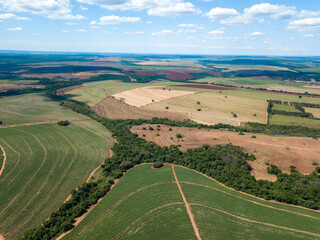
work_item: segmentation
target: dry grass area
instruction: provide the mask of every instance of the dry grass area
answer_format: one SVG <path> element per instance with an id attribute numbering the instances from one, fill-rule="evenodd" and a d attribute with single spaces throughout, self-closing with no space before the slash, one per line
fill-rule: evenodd
<path id="1" fill-rule="evenodd" d="M 0 83 L 0 92 L 5 92 L 11 89 L 16 89 L 33 88 L 44 88 L 44 86 L 39 84 L 27 83 Z"/>
<path id="2" fill-rule="evenodd" d="M 312 113 L 315 118 L 320 118 L 320 109 L 318 108 L 309 108 L 305 107 L 306 112 L 311 113 Z"/>
<path id="3" fill-rule="evenodd" d="M 248 99 L 247 97 L 233 96 L 226 96 L 222 93 L 210 91 L 200 92 L 185 96 L 177 97 L 160 102 L 147 105 L 142 108 L 153 110 L 165 110 L 167 106 L 170 112 L 176 112 L 188 114 L 189 118 L 197 122 L 207 124 L 211 124 L 224 123 L 239 126 L 241 122 L 253 122 L 266 123 L 266 113 L 267 105 L 266 101 L 258 99 Z M 237 114 L 237 118 L 233 116 L 233 113 Z"/>
<path id="4" fill-rule="evenodd" d="M 320 89 L 316 88 L 309 87 L 305 86 L 301 87 L 288 86 L 282 85 L 268 85 L 270 86 L 265 86 L 263 87 L 269 90 L 285 91 L 289 92 L 298 93 L 303 93 L 307 92 L 313 94 L 320 94 Z M 259 87 L 258 85 L 257 87 Z"/>
<path id="5" fill-rule="evenodd" d="M 91 108 L 99 115 L 111 119 L 151 119 L 155 117 L 172 119 L 175 120 L 187 120 L 188 118 L 187 114 L 178 113 L 174 113 L 166 111 L 155 111 L 151 110 L 143 109 L 129 105 L 116 99 L 111 97 L 107 97 Z"/>
<path id="6" fill-rule="evenodd" d="M 97 76 L 101 74 L 119 74 L 119 73 L 111 71 L 101 70 L 103 71 L 91 71 L 72 73 L 48 73 L 28 74 L 22 74 L 22 77 L 26 77 L 30 78 L 34 77 L 39 78 L 47 78 L 55 80 L 64 80 L 73 79 L 75 80 L 80 79 L 80 80 L 84 79 L 88 79 L 88 78 L 93 76 Z"/>
<path id="7" fill-rule="evenodd" d="M 142 88 L 137 88 L 118 93 L 113 95 L 116 99 L 121 100 L 125 102 L 130 105 L 139 107 L 154 103 L 154 102 L 158 102 L 166 100 L 171 98 L 188 95 L 190 94 L 194 94 L 196 92 L 188 91 L 174 90 L 170 90 L 164 87 L 163 88 L 145 87 L 140 87 Z"/>
<path id="8" fill-rule="evenodd" d="M 320 154 L 319 141 L 309 138 L 287 137 L 270 136 L 259 134 L 254 134 L 257 138 L 252 138 L 253 134 L 245 133 L 245 135 L 239 135 L 238 133 L 221 130 L 215 130 L 199 129 L 180 127 L 172 127 L 161 125 L 159 132 L 156 126 L 152 127 L 156 130 L 150 131 L 148 124 L 146 126 L 134 126 L 131 130 L 148 141 L 152 141 L 161 146 L 181 145 L 180 149 L 183 151 L 201 146 L 204 144 L 212 145 L 233 143 L 232 144 L 242 147 L 245 152 L 252 153 L 256 156 L 256 160 L 252 162 L 247 162 L 253 167 L 252 174 L 257 179 L 276 180 L 276 177 L 267 173 L 267 163 L 276 165 L 284 172 L 289 173 L 291 165 L 296 166 L 298 171 L 303 174 L 310 174 L 315 168 L 313 164 L 316 160 L 320 165 Z M 183 139 L 177 139 L 176 134 L 182 134 Z M 170 127 L 173 131 L 168 131 Z"/>

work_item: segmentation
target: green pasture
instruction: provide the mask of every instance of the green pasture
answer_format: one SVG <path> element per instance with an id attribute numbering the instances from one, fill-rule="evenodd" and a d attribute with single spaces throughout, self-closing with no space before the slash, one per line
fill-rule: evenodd
<path id="1" fill-rule="evenodd" d="M 5 166 L 4 171 L 0 177 L 0 232 L 7 239 L 15 239 L 24 231 L 39 224 L 49 216 L 51 212 L 57 209 L 66 199 L 72 190 L 87 179 L 90 174 L 109 154 L 108 148 L 113 144 L 113 139 L 110 133 L 105 130 L 102 126 L 92 120 L 73 122 L 67 127 L 62 127 L 53 123 L 49 124 L 4 128 L 0 130 L 0 143 L 4 148 L 7 154 L 7 162 Z"/>
<path id="2" fill-rule="evenodd" d="M 269 122 L 270 124 L 279 125 L 287 125 L 300 126 L 312 128 L 320 128 L 320 120 L 308 118 L 298 117 L 293 116 L 277 115 L 271 115 L 269 118 Z"/>
<path id="3" fill-rule="evenodd" d="M 67 109 L 61 107 L 58 102 L 51 101 L 46 97 L 40 94 L 23 94 L 25 95 L 10 96 L 8 97 L 0 98 L 0 119 L 4 122 L 3 126 L 7 125 L 16 124 L 33 123 L 50 121 L 65 120 L 88 119 L 88 117 L 78 114 Z"/>
<path id="4" fill-rule="evenodd" d="M 273 105 L 272 109 L 276 110 L 280 110 L 290 112 L 301 112 L 298 110 L 293 106 L 289 105 L 273 104 Z"/>
<path id="5" fill-rule="evenodd" d="M 113 239 L 117 237 L 121 239 L 196 239 L 194 232 L 180 193 L 174 180 L 170 165 L 160 169 L 152 169 L 150 165 L 140 165 L 127 172 L 107 195 L 84 219 L 73 231 L 66 235 L 62 239 Z M 320 222 L 320 213 L 312 210 L 266 201 L 229 189 L 202 175 L 191 170 L 176 166 L 175 170 L 184 194 L 190 206 L 202 239 L 297 239 L 317 239 L 320 233 L 318 226 Z"/>

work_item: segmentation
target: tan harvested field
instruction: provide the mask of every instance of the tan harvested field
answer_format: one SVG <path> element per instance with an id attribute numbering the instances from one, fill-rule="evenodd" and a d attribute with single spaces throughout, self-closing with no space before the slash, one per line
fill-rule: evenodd
<path id="1" fill-rule="evenodd" d="M 187 120 L 188 118 L 187 114 L 169 112 L 167 111 L 158 111 L 143 109 L 129 105 L 116 99 L 109 96 L 101 101 L 97 104 L 91 108 L 100 116 L 112 119 L 151 119 L 155 117 L 162 118 L 166 118 L 174 120 Z"/>
<path id="2" fill-rule="evenodd" d="M 44 86 L 42 85 L 30 83 L 0 83 L 0 92 L 5 92 L 11 89 L 16 89 L 33 88 L 44 88 Z"/>
<path id="3" fill-rule="evenodd" d="M 252 162 L 247 162 L 253 167 L 252 174 L 257 179 L 276 180 L 276 177 L 267 173 L 267 167 L 266 163 L 276 165 L 284 172 L 289 173 L 291 165 L 296 166 L 298 171 L 303 174 L 310 174 L 316 167 L 311 164 L 315 161 L 319 161 L 320 150 L 319 145 L 319 141 L 314 139 L 308 138 L 269 136 L 261 134 L 255 134 L 245 133 L 245 135 L 240 135 L 235 132 L 211 129 L 212 130 L 180 127 L 172 127 L 160 125 L 160 132 L 155 125 L 153 131 L 148 130 L 149 125 L 143 126 L 135 126 L 130 130 L 148 141 L 152 141 L 161 146 L 181 145 L 180 149 L 183 151 L 201 146 L 204 144 L 212 145 L 233 143 L 232 144 L 242 147 L 245 152 L 251 153 L 256 156 L 256 160 Z M 180 133 L 183 137 L 182 140 L 177 139 L 176 134 Z M 254 134 L 257 138 L 251 138 Z M 142 130 L 144 126 L 147 130 Z M 173 131 L 168 131 L 170 127 Z"/>
<path id="4" fill-rule="evenodd" d="M 207 124 L 227 123 L 232 125 L 239 126 L 241 122 L 253 122 L 266 123 L 266 116 L 267 102 L 259 99 L 248 99 L 247 97 L 233 96 L 226 96 L 222 93 L 210 91 L 204 91 L 189 95 L 177 97 L 156 103 L 151 104 L 142 107 L 145 109 L 156 110 L 165 110 L 167 106 L 171 112 L 176 112 L 188 114 L 189 118 L 197 122 Z M 237 114 L 237 118 L 233 116 L 233 113 Z M 201 108 L 201 112 L 197 110 Z M 196 103 L 200 101 L 200 104 Z"/>
<path id="5" fill-rule="evenodd" d="M 320 118 L 320 109 L 318 108 L 309 108 L 305 107 L 306 112 L 312 113 L 315 118 Z"/>
<path id="6" fill-rule="evenodd" d="M 86 79 L 93 76 L 97 76 L 101 74 L 119 74 L 118 72 L 102 70 L 103 71 L 91 71 L 72 73 L 46 73 L 28 74 L 22 74 L 23 77 L 28 77 L 28 78 L 32 77 L 41 78 L 46 78 L 58 80 L 77 79 L 83 80 L 81 79 Z"/>
<path id="7" fill-rule="evenodd" d="M 139 107 L 151 104 L 154 102 L 158 102 L 166 100 L 171 98 L 188 95 L 190 94 L 194 94 L 195 92 L 190 91 L 172 90 L 168 90 L 170 89 L 164 87 L 162 88 L 156 88 L 149 86 L 148 87 L 144 87 L 138 88 L 133 89 L 118 93 L 113 95 L 116 99 L 121 100 L 125 102 L 130 105 Z"/>
<path id="8" fill-rule="evenodd" d="M 303 93 L 307 92 L 313 94 L 320 94 L 320 89 L 316 88 L 306 87 L 308 86 L 300 87 L 289 86 L 281 85 L 268 85 L 263 87 L 269 90 L 285 91 L 295 93 Z M 259 87 L 258 85 L 257 87 Z"/>

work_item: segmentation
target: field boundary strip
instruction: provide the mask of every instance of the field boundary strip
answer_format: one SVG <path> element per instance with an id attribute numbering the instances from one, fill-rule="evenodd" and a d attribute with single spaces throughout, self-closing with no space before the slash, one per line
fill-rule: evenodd
<path id="1" fill-rule="evenodd" d="M 61 120 L 55 120 L 53 121 L 37 122 L 30 123 L 14 124 L 2 126 L 0 126 L 0 130 L 2 128 L 9 128 L 13 127 L 28 126 L 39 125 L 51 123 L 57 123 Z M 75 120 L 70 120 L 70 122 L 83 121 L 87 121 L 91 119 L 73 119 Z"/>
<path id="2" fill-rule="evenodd" d="M 63 174 L 52 188 L 47 196 L 43 201 L 42 199 L 42 203 L 30 217 L 18 228 L 17 227 L 15 231 L 19 230 L 24 227 L 37 212 L 45 205 L 47 200 L 56 192 L 56 190 L 67 174 L 69 169 L 70 169 L 73 164 L 75 160 L 78 155 L 78 152 L 76 148 L 66 136 L 60 132 L 54 129 L 49 128 L 52 130 L 56 132 L 60 135 L 66 140 L 73 150 L 74 152 L 72 159 L 69 164 L 68 166 L 63 173 Z M 61 164 L 63 163 L 66 158 L 67 154 L 67 151 L 65 155 Z"/>
<path id="3" fill-rule="evenodd" d="M 3 153 L 2 156 L 3 154 L 3 161 L 2 166 L 0 170 L 0 176 L 1 176 L 4 170 L 6 162 L 6 153 L 2 145 L 0 145 L 0 147 Z"/>
<path id="4" fill-rule="evenodd" d="M 294 214 L 300 215 L 306 217 L 308 217 L 314 219 L 320 220 L 320 218 L 319 218 L 305 214 L 288 210 L 287 209 L 283 209 L 257 202 L 249 199 L 244 198 L 222 190 L 217 188 L 201 184 L 194 183 L 182 181 L 181 183 L 192 185 L 200 186 L 203 187 L 218 191 L 237 198 L 250 202 L 261 206 L 270 208 L 282 211 L 287 212 Z"/>
<path id="5" fill-rule="evenodd" d="M 196 203 L 190 203 L 191 206 L 196 206 L 206 208 L 222 213 L 238 219 L 249 222 L 254 223 L 255 223 L 272 227 L 296 232 L 314 236 L 319 237 L 320 237 L 320 234 L 318 234 L 306 231 L 281 226 L 269 223 L 253 220 L 239 216 L 233 214 L 219 209 L 208 206 L 202 204 Z"/>
<path id="6" fill-rule="evenodd" d="M 174 203 L 170 203 L 159 206 L 147 212 L 135 220 L 130 224 L 123 230 L 114 237 L 111 239 L 114 240 L 120 237 L 123 233 L 127 232 L 130 228 L 142 219 L 147 216 L 156 211 L 169 206 L 178 205 L 182 205 L 185 203 L 183 202 L 172 202 Z"/>
<path id="7" fill-rule="evenodd" d="M 176 174 L 174 169 L 174 165 L 171 165 L 172 171 L 177 184 L 178 188 L 183 200 L 192 225 L 196 236 L 198 240 L 201 240 L 201 237 L 195 221 L 193 216 L 189 205 L 183 192 L 179 182 Z"/>
<path id="8" fill-rule="evenodd" d="M 79 236 L 93 226 L 99 221 L 109 212 L 115 207 L 122 203 L 125 200 L 133 195 L 146 189 L 154 186 L 163 184 L 172 183 L 176 183 L 173 181 L 161 181 L 163 182 L 159 182 L 148 185 L 138 189 L 136 191 L 129 193 L 131 194 L 126 195 L 103 212 L 89 224 L 76 235 L 71 239 L 74 239 Z M 116 184 L 118 179 L 117 179 L 111 187 L 110 191 L 102 198 L 98 201 L 99 202 L 91 207 L 93 208 L 89 210 L 92 211 L 102 199 L 108 196 L 112 189 Z M 78 219 L 82 220 L 81 221 L 77 221 L 77 218 L 75 224 L 76 227 L 89 213 L 89 211 L 86 211 L 88 212 L 78 218 Z M 56 239 L 58 240 L 62 238 L 61 235 Z M 65 234 L 72 232 L 71 231 L 76 228 L 74 228 Z M 138 166 L 145 165 L 143 164 L 139 164 Z"/>
<path id="9" fill-rule="evenodd" d="M 13 152 L 17 154 L 18 158 L 17 162 L 16 163 L 12 169 L 0 180 L 0 183 L 4 181 L 11 173 L 16 167 L 20 161 L 21 157 L 21 155 L 12 147 L 4 140 L 1 137 L 0 140 L 6 144 Z"/>

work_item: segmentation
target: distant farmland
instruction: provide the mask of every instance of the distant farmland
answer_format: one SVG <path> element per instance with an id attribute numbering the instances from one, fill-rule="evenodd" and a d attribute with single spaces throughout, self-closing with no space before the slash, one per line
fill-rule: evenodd
<path id="1" fill-rule="evenodd" d="M 160 169 L 152 169 L 150 164 L 138 166 L 128 172 L 119 181 L 111 191 L 83 220 L 78 226 L 61 239 L 171 239 L 196 239 L 196 233 L 203 239 L 251 239 L 319 239 L 320 231 L 318 227 L 320 220 L 319 212 L 291 206 L 261 200 L 226 188 L 212 180 L 200 174 L 188 169 L 176 166 L 172 168 L 170 164 Z M 190 209 L 189 216 L 186 206 Z"/>

